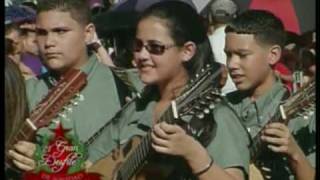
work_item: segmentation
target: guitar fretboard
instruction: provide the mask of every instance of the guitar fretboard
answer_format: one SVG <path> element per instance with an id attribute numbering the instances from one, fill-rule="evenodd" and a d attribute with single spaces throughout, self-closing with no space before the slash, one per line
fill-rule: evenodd
<path id="1" fill-rule="evenodd" d="M 261 139 L 262 132 L 263 128 L 261 128 L 257 135 L 254 137 L 252 143 L 250 147 L 250 154 L 252 161 L 254 161 L 260 153 L 264 150 L 265 146 L 264 142 Z M 267 124 L 275 122 L 281 122 L 281 115 L 279 111 L 277 111 L 277 113 L 271 118 Z"/>
<path id="2" fill-rule="evenodd" d="M 123 179 L 128 179 L 132 177 L 135 173 L 142 165 L 151 154 L 152 154 L 153 150 L 151 146 L 151 130 L 149 130 L 146 135 L 142 137 L 141 142 L 133 151 L 132 153 L 121 167 L 118 172 L 118 176 L 119 176 Z M 171 124 L 174 122 L 172 107 L 171 105 L 170 107 L 166 109 L 160 118 L 158 122 L 162 122 L 165 121 Z"/>

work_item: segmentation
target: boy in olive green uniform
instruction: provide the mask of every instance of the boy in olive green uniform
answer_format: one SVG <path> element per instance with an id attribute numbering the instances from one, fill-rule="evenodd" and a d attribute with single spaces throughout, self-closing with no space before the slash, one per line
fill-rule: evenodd
<path id="1" fill-rule="evenodd" d="M 62 122 L 64 128 L 74 130 L 82 142 L 86 142 L 89 138 L 111 119 L 120 108 L 120 103 L 113 75 L 110 69 L 98 62 L 95 56 L 91 56 L 87 63 L 79 69 L 87 74 L 87 83 L 78 96 L 73 99 L 74 102 L 65 106 L 66 110 L 57 117 L 53 122 L 58 119 Z M 33 78 L 27 81 L 26 84 L 29 106 L 31 110 L 34 108 L 44 95 L 46 95 L 49 89 L 44 79 L 55 78 L 46 73 L 47 77 L 41 77 L 38 79 Z M 37 134 L 43 134 L 43 132 L 47 132 L 48 128 L 38 130 Z M 57 124 L 52 122 L 49 128 L 53 129 Z"/>
<path id="2" fill-rule="evenodd" d="M 111 119 L 120 108 L 120 103 L 115 82 L 111 70 L 97 61 L 96 57 L 93 56 L 89 58 L 87 52 L 87 44 L 93 36 L 94 32 L 94 26 L 90 21 L 90 11 L 85 0 L 74 0 L 62 1 L 48 0 L 38 2 L 39 9 L 37 16 L 36 28 L 37 32 L 37 39 L 44 62 L 48 68 L 52 71 L 36 79 L 31 79 L 26 82 L 27 92 L 30 107 L 31 111 L 47 93 L 49 89 L 53 86 L 60 75 L 72 68 L 79 69 L 87 74 L 87 84 L 81 92 L 75 103 L 70 105 L 65 113 L 52 121 L 48 128 L 42 128 L 37 131 L 37 138 L 49 133 L 49 129 L 54 129 L 57 125 L 57 120 L 62 123 L 64 129 L 71 129 L 70 133 L 76 134 L 82 142 L 86 142 L 89 138 Z M 20 141 L 14 146 L 14 150 L 8 152 L 12 156 L 14 164 L 19 168 L 26 171 L 31 170 L 36 166 L 33 157 L 35 146 L 31 142 Z"/>
<path id="3" fill-rule="evenodd" d="M 266 179 L 294 179 L 314 179 L 315 169 L 315 116 L 310 116 L 307 120 L 296 118 L 290 121 L 288 127 L 281 123 L 271 123 L 266 126 L 267 121 L 271 119 L 278 110 L 280 102 L 286 98 L 287 91 L 280 81 L 273 73 L 272 66 L 281 58 L 281 51 L 285 38 L 283 25 L 280 20 L 270 13 L 265 11 L 257 10 L 250 10 L 240 15 L 226 27 L 226 39 L 225 52 L 227 56 L 227 67 L 232 78 L 238 90 L 227 95 L 229 110 L 228 114 L 232 113 L 237 115 L 248 131 L 249 136 L 253 137 L 256 136 L 260 129 L 264 127 L 260 139 L 267 144 L 267 150 L 262 153 L 255 162 L 255 163 Z"/>

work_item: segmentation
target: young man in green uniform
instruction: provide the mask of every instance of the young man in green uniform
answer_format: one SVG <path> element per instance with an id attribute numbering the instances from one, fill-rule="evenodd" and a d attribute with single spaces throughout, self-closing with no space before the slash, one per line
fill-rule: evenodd
<path id="1" fill-rule="evenodd" d="M 41 137 L 45 134 L 53 132 L 48 129 L 54 129 L 57 125 L 57 120 L 62 123 L 64 129 L 72 129 L 69 132 L 77 135 L 81 141 L 85 143 L 88 139 L 112 118 L 120 108 L 120 103 L 114 78 L 110 69 L 104 65 L 98 62 L 95 56 L 88 57 L 87 47 L 87 43 L 91 41 L 95 31 L 94 26 L 90 21 L 90 11 L 85 0 L 67 0 L 63 1 L 51 0 L 39 1 L 36 25 L 37 39 L 43 59 L 43 63 L 50 69 L 50 72 L 36 79 L 31 79 L 26 82 L 28 99 L 31 111 L 47 93 L 50 88 L 54 85 L 60 75 L 72 68 L 79 69 L 87 74 L 87 84 L 80 93 L 80 98 L 76 105 L 71 105 L 70 111 L 66 112 L 65 115 L 52 120 L 48 128 L 42 128 L 37 131 L 37 137 Z M 32 158 L 35 148 L 34 144 L 29 142 L 19 141 L 9 153 L 12 157 L 15 165 L 22 170 L 31 170 L 36 166 Z M 92 154 L 89 153 L 89 159 Z"/>
<path id="2" fill-rule="evenodd" d="M 260 137 L 263 142 L 267 143 L 267 151 L 264 151 L 258 158 L 255 164 L 260 170 L 263 176 L 268 179 L 303 179 L 313 179 L 315 174 L 315 116 L 312 116 L 307 119 L 297 118 L 289 121 L 288 126 L 279 122 L 266 125 L 267 121 L 273 116 L 278 109 L 281 100 L 286 98 L 286 89 L 273 72 L 272 67 L 281 57 L 281 52 L 285 39 L 284 27 L 281 21 L 271 13 L 260 10 L 249 10 L 238 17 L 229 24 L 226 28 L 226 39 L 225 52 L 227 56 L 227 67 L 232 78 L 238 90 L 227 95 L 230 108 L 221 118 L 231 118 L 232 113 L 237 116 L 243 123 L 251 137 L 255 136 L 259 130 L 265 126 Z M 303 145 L 300 141 L 303 140 Z"/>

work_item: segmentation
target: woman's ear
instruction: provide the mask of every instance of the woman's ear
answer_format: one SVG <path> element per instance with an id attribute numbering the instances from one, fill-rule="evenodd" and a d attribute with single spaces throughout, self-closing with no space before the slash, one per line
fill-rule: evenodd
<path id="1" fill-rule="evenodd" d="M 188 61 L 195 55 L 196 51 L 196 44 L 193 42 L 189 41 L 185 43 L 182 50 L 181 55 L 181 59 L 184 61 L 182 62 L 186 62 Z"/>
<path id="2" fill-rule="evenodd" d="M 93 23 L 88 23 L 90 24 L 86 25 L 85 30 L 85 41 L 87 45 L 98 40 L 98 37 L 97 36 L 95 27 Z"/>
<path id="3" fill-rule="evenodd" d="M 275 45 L 271 46 L 271 47 L 269 51 L 268 60 L 269 65 L 273 65 L 277 63 L 280 59 L 281 58 L 282 50 L 280 46 L 278 45 Z"/>

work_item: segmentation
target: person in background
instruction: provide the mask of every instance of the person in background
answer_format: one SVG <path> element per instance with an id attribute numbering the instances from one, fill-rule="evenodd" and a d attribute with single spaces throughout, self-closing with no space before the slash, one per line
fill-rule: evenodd
<path id="1" fill-rule="evenodd" d="M 315 78 L 316 72 L 316 61 L 315 56 L 310 49 L 305 48 L 301 50 L 301 55 L 300 59 L 302 64 L 303 74 L 304 78 L 303 83 L 304 84 L 308 83 L 311 79 Z"/>
<path id="2" fill-rule="evenodd" d="M 288 125 L 281 122 L 269 122 L 279 109 L 279 104 L 287 98 L 287 90 L 275 75 L 272 67 L 281 57 L 282 51 L 285 41 L 285 36 L 284 27 L 281 20 L 268 11 L 260 10 L 247 10 L 241 14 L 228 25 L 225 30 L 226 34 L 226 39 L 225 50 L 227 57 L 227 67 L 238 91 L 227 94 L 228 104 L 230 108 L 229 112 L 225 112 L 226 116 L 232 114 L 236 114 L 247 129 L 249 136 L 255 141 L 255 137 L 265 143 L 267 149 L 263 149 L 261 154 L 255 158 L 254 162 L 262 174 L 265 179 L 281 179 L 285 180 L 290 179 L 303 180 L 315 178 L 315 115 L 307 116 L 305 120 L 300 116 L 291 118 Z M 255 146 L 256 142 L 251 142 L 251 146 Z M 261 130 L 262 134 L 256 134 Z"/>
<path id="3" fill-rule="evenodd" d="M 282 59 L 280 59 L 274 66 L 273 64 L 273 69 L 275 73 L 275 75 L 279 77 L 281 79 L 282 83 L 284 83 L 286 88 L 291 92 L 293 91 L 293 74 L 291 70 L 286 66 Z M 282 57 L 284 56 L 282 53 Z"/>
<path id="4" fill-rule="evenodd" d="M 95 32 L 93 37 L 91 41 L 87 44 L 88 48 L 94 52 L 97 57 L 99 62 L 106 65 L 110 67 L 115 67 L 115 65 L 111 57 L 106 49 L 103 45 L 101 41 L 98 37 L 97 33 Z"/>
<path id="5" fill-rule="evenodd" d="M 112 124 L 112 128 L 104 130 L 88 150 L 97 156 L 89 160 L 94 164 L 89 171 L 99 170 L 104 172 L 106 165 L 98 164 L 103 156 L 111 153 L 118 145 L 126 142 L 135 135 L 145 136 L 150 128 L 152 131 L 151 139 L 152 147 L 157 153 L 151 159 L 150 164 L 152 171 L 175 166 L 173 175 L 163 179 L 187 179 L 214 180 L 235 179 L 239 180 L 246 179 L 248 173 L 249 155 L 246 142 L 248 142 L 245 130 L 238 121 L 232 121 L 216 117 L 214 112 L 208 115 L 208 121 L 215 124 L 214 128 L 218 129 L 203 134 L 215 136 L 203 145 L 177 124 L 171 124 L 160 120 L 163 112 L 169 107 L 171 102 L 179 97 L 186 85 L 208 64 L 219 66 L 214 60 L 205 29 L 196 10 L 187 4 L 177 1 L 164 1 L 153 5 L 144 12 L 138 22 L 135 37 L 133 44 L 134 63 L 138 70 L 139 77 L 146 86 L 144 93 L 126 106 Z M 173 161 L 157 159 L 159 154 L 163 154 L 182 158 L 189 169 L 185 170 L 184 166 L 176 166 Z M 146 179 L 161 178 L 162 177 L 151 173 Z M 181 118 L 188 122 L 192 118 Z"/>
<path id="6" fill-rule="evenodd" d="M 34 10 L 29 7 L 22 5 L 15 6 L 10 6 L 6 8 L 5 15 L 5 20 L 6 30 L 5 37 L 13 41 L 15 45 L 15 55 L 10 55 L 13 60 L 17 63 L 25 76 L 36 76 L 41 74 L 44 72 L 45 68 L 41 62 L 39 55 L 39 50 L 37 45 L 35 41 L 35 22 L 34 24 L 36 14 Z M 30 69 L 28 74 L 24 69 Z"/>
<path id="7" fill-rule="evenodd" d="M 213 53 L 216 61 L 222 64 L 226 65 L 226 56 L 224 51 L 225 39 L 225 33 L 224 31 L 227 24 L 237 16 L 238 11 L 238 7 L 236 3 L 232 0 L 211 0 L 209 7 L 209 15 L 211 15 L 212 23 L 214 29 L 213 34 L 209 35 L 210 45 L 211 43 Z M 236 90 L 236 87 L 231 78 L 229 74 L 228 75 L 227 80 L 225 85 L 222 89 L 222 93 L 224 93 L 225 94 Z"/>
<path id="8" fill-rule="evenodd" d="M 304 80 L 303 84 L 307 83 L 308 81 L 314 77 L 315 77 L 316 69 L 316 53 L 315 49 L 316 39 L 316 33 L 313 29 L 313 31 L 309 31 L 304 33 L 300 36 L 300 41 L 303 47 L 300 51 L 299 56 L 303 72 Z"/>
<path id="9" fill-rule="evenodd" d="M 15 43 L 12 39 L 8 38 L 5 38 L 6 44 L 6 54 L 8 58 L 8 60 L 12 61 L 17 64 L 17 65 L 20 70 L 20 72 L 26 80 L 27 79 L 34 77 L 35 75 L 30 68 L 23 63 L 21 62 L 20 49 L 20 45 L 19 43 Z"/>

